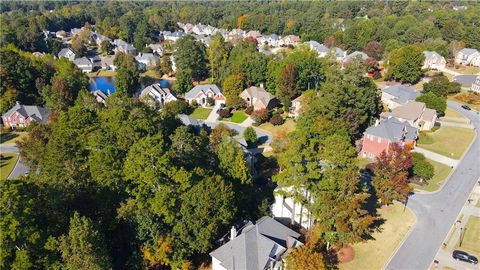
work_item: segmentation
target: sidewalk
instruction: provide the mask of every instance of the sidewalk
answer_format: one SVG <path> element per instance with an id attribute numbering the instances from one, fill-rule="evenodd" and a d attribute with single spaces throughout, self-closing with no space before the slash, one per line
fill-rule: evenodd
<path id="1" fill-rule="evenodd" d="M 423 154 L 425 157 L 438 162 L 449 166 L 453 168 L 454 167 L 458 165 L 459 161 L 433 152 L 417 146 L 411 151 L 416 152 Z"/>
<path id="2" fill-rule="evenodd" d="M 474 129 L 474 127 L 472 124 L 462 123 L 448 122 L 440 121 L 439 121 L 437 122 L 441 124 L 441 126 L 446 126 L 457 127 L 461 128 Z"/>

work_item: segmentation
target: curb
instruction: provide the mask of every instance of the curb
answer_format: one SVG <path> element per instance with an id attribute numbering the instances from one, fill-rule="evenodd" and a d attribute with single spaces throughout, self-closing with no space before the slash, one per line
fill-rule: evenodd
<path id="1" fill-rule="evenodd" d="M 18 164 L 20 160 L 20 154 L 18 154 L 18 157 L 16 161 L 15 165 L 7 177 L 7 179 L 11 179 L 10 177 L 11 175 L 15 170 L 18 165 Z"/>

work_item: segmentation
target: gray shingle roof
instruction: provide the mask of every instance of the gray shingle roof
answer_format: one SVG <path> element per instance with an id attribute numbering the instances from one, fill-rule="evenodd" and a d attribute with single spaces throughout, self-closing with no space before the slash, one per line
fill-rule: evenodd
<path id="1" fill-rule="evenodd" d="M 62 48 L 58 54 L 59 59 L 60 58 L 63 57 L 67 57 L 68 54 L 74 54 L 74 52 L 69 48 L 63 48 L 63 50 Z"/>
<path id="2" fill-rule="evenodd" d="M 478 52 L 478 50 L 471 48 L 465 48 L 460 51 L 466 59 L 467 57 L 476 52 Z"/>
<path id="3" fill-rule="evenodd" d="M 259 219 L 256 224 L 250 223 L 243 227 L 237 236 L 222 246 L 210 253 L 210 255 L 220 261 L 222 266 L 228 269 L 250 269 L 254 270 L 259 269 L 269 269 L 272 263 L 275 265 L 281 264 L 281 257 L 288 249 L 302 245 L 297 239 L 300 235 L 272 218 L 267 216 Z"/>
<path id="4" fill-rule="evenodd" d="M 396 117 L 392 117 L 385 120 L 381 121 L 376 125 L 370 127 L 366 129 L 365 133 L 379 137 L 388 139 L 391 141 L 397 141 L 402 140 L 404 135 L 406 140 L 414 140 L 417 136 L 417 129 L 406 122 L 402 122 L 395 118 Z"/>
<path id="5" fill-rule="evenodd" d="M 311 49 L 316 51 L 320 53 L 326 53 L 330 50 L 327 47 L 322 44 L 321 44 L 316 41 L 309 41 L 306 43 L 308 43 Z"/>
<path id="6" fill-rule="evenodd" d="M 206 84 L 202 85 L 197 85 L 184 95 L 186 99 L 191 99 L 196 97 L 200 92 L 202 92 L 206 95 L 207 91 L 211 90 L 216 94 L 214 95 L 221 94 L 221 91 L 217 85 L 213 84 Z"/>
<path id="7" fill-rule="evenodd" d="M 198 127 L 203 125 L 204 124 L 200 121 L 196 119 L 192 118 L 187 115 L 183 114 L 178 114 L 178 116 L 182 123 L 187 126 L 192 125 L 190 126 Z"/>
<path id="8" fill-rule="evenodd" d="M 24 105 L 17 103 L 17 104 L 4 114 L 2 117 L 9 117 L 15 112 L 19 113 L 21 115 L 26 119 L 30 117 L 36 121 L 43 124 L 46 124 L 48 118 L 49 110 L 38 106 Z"/>
<path id="9" fill-rule="evenodd" d="M 398 85 L 391 86 L 384 89 L 383 92 L 385 92 L 395 97 L 393 100 L 397 103 L 399 104 L 403 104 L 409 101 L 414 100 L 420 95 L 420 93 L 415 91 L 414 90 L 413 86 L 409 85 L 396 84 Z"/>
<path id="10" fill-rule="evenodd" d="M 344 61 L 348 61 L 352 60 L 352 59 L 357 57 L 361 57 L 361 58 L 364 62 L 368 57 L 368 55 L 363 52 L 358 51 L 354 51 L 354 52 L 350 54 L 345 57 Z"/>
<path id="11" fill-rule="evenodd" d="M 425 59 L 427 59 L 433 56 L 437 57 L 438 58 L 443 58 L 443 56 L 442 56 L 436 52 L 434 51 L 424 51 L 423 53 L 425 57 Z"/>
<path id="12" fill-rule="evenodd" d="M 75 65 L 80 66 L 91 66 L 92 64 L 90 60 L 86 57 L 81 57 L 83 58 L 78 58 L 73 61 Z"/>

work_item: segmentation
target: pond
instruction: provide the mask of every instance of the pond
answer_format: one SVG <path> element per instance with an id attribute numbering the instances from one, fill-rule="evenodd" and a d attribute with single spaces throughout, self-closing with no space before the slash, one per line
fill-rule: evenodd
<path id="1" fill-rule="evenodd" d="M 106 94 L 111 94 L 115 92 L 115 78 L 113 77 L 93 77 L 95 78 L 90 78 L 89 85 L 90 83 L 90 91 L 93 92 L 97 90 L 100 90 Z M 161 87 L 168 88 L 169 88 L 171 84 L 168 80 L 160 79 L 155 79 L 142 77 L 141 80 L 141 87 L 137 90 L 140 91 L 143 89 L 147 86 L 155 83 L 159 83 Z"/>

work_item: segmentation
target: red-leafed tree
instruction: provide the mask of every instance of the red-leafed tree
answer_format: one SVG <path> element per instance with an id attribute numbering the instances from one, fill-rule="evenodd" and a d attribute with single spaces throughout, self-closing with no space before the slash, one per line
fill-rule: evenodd
<path id="1" fill-rule="evenodd" d="M 372 74 L 373 79 L 378 79 L 381 77 L 381 73 L 378 61 L 373 58 L 370 57 L 366 59 L 364 63 L 367 69 L 367 72 Z"/>
<path id="2" fill-rule="evenodd" d="M 382 47 L 380 42 L 376 41 L 371 41 L 367 43 L 364 48 L 364 52 L 369 56 L 377 60 L 380 60 L 382 56 Z"/>
<path id="3" fill-rule="evenodd" d="M 390 204 L 393 200 L 404 201 L 412 190 L 412 189 L 408 184 L 408 175 L 413 163 L 410 147 L 407 146 L 403 147 L 396 143 L 390 145 L 388 152 L 383 152 L 378 158 L 373 168 L 374 176 L 372 180 L 372 184 L 375 190 L 377 198 L 381 204 Z"/>
<path id="4" fill-rule="evenodd" d="M 331 48 L 335 46 L 335 38 L 332 36 L 326 36 L 324 40 L 324 44 L 327 48 Z"/>

